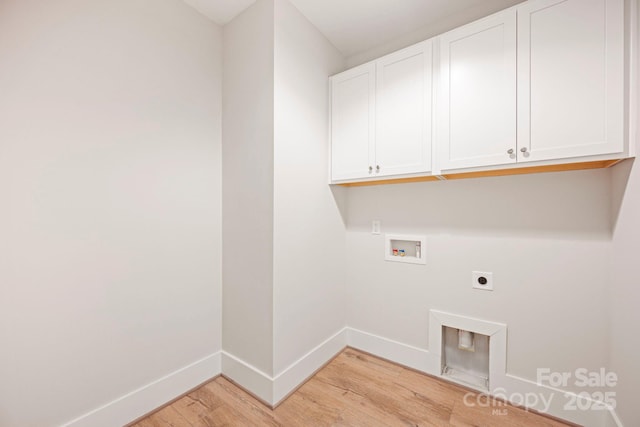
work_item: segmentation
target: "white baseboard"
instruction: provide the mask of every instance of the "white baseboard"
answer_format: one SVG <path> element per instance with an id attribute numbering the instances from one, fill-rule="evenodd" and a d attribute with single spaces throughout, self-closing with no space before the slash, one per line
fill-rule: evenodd
<path id="1" fill-rule="evenodd" d="M 347 344 L 351 347 L 371 354 L 376 356 L 422 372 L 432 373 L 431 367 L 440 364 L 439 358 L 435 360 L 434 355 L 428 351 L 392 340 L 352 328 L 347 328 Z"/>
<path id="2" fill-rule="evenodd" d="M 118 425 L 125 425 L 164 405 L 197 386 L 222 373 L 231 380 L 267 404 L 272 406 L 278 403 L 301 385 L 319 369 L 346 347 L 346 329 L 342 329 L 310 351 L 274 377 L 267 374 L 227 352 L 221 351 L 206 357 L 112 401 L 104 405 L 65 423 L 60 427 L 112 427 Z"/>
<path id="3" fill-rule="evenodd" d="M 347 344 L 347 328 L 343 328 L 310 351 L 274 377 L 273 398 L 274 405 L 277 405 L 300 386 L 318 370 L 345 348 Z"/>
<path id="4" fill-rule="evenodd" d="M 222 355 L 222 374 L 229 379 L 268 405 L 272 405 L 273 399 L 273 378 L 269 375 L 254 367 L 250 364 L 235 356 L 223 350 Z"/>
<path id="5" fill-rule="evenodd" d="M 600 404 L 592 399 L 587 399 L 577 396 L 573 393 L 543 385 L 538 384 L 534 381 L 518 377 L 510 374 L 505 374 L 501 383 L 501 387 L 507 396 L 513 396 L 515 392 L 518 396 L 537 396 L 550 403 L 550 407 L 545 413 L 580 425 L 589 426 L 599 426 L 603 427 L 607 425 L 607 420 L 610 416 L 610 409 L 590 410 L 567 409 L 567 405 L 573 401 L 579 403 L 585 407 L 595 407 Z M 541 411 L 542 408 L 530 405 L 532 409 Z M 513 403 L 522 405 L 521 401 Z"/>
<path id="6" fill-rule="evenodd" d="M 227 352 L 222 351 L 222 374 L 268 405 L 275 406 L 301 385 L 320 368 L 346 347 L 346 327 L 330 337 L 279 373 L 273 377 L 263 372 L 237 357 Z"/>
<path id="7" fill-rule="evenodd" d="M 506 391 L 507 398 L 515 393 L 519 396 L 531 393 L 544 396 L 547 401 L 551 398 L 551 406 L 547 414 L 582 425 L 590 426 L 623 427 L 614 410 L 567 410 L 563 407 L 566 402 L 564 397 L 565 391 L 551 388 L 537 383 L 502 372 L 498 372 L 496 380 L 500 387 Z M 426 350 L 402 343 L 383 337 L 351 328 L 347 328 L 347 345 L 354 348 L 428 374 L 442 378 L 439 368 L 440 364 L 440 356 Z"/>
<path id="8" fill-rule="evenodd" d="M 274 406 L 284 399 L 343 349 L 349 346 L 413 369 L 439 377 L 440 356 L 426 350 L 363 331 L 347 327 L 333 335 L 273 377 L 265 373 L 227 352 L 221 351 L 206 357 L 66 423 L 62 427 L 111 427 L 115 425 L 124 425 L 150 412 L 221 373 L 268 405 Z M 623 427 L 613 409 L 594 411 L 571 411 L 564 408 L 564 391 L 546 386 L 502 372 L 497 374 L 496 383 L 505 390 L 507 395 L 534 393 L 548 398 L 554 396 L 548 414 L 583 425 L 611 427 Z"/>
<path id="9" fill-rule="evenodd" d="M 62 427 L 109 427 L 125 425 L 173 400 L 188 391 L 221 373 L 221 352 L 217 352 L 171 373 L 131 392 L 62 425 Z"/>
<path id="10" fill-rule="evenodd" d="M 611 408 L 610 407 L 604 426 L 607 427 L 624 427 L 622 422 L 619 418 L 615 409 Z"/>

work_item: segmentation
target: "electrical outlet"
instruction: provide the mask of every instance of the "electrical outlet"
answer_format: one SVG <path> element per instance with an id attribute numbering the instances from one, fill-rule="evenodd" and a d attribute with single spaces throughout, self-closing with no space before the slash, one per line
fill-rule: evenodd
<path id="1" fill-rule="evenodd" d="M 474 289 L 478 289 L 490 291 L 493 291 L 493 283 L 492 272 L 486 272 L 472 271 L 472 286 Z"/>
<path id="2" fill-rule="evenodd" d="M 381 234 L 380 228 L 381 229 L 379 220 L 375 220 L 373 221 L 372 222 L 372 234 L 377 235 Z"/>

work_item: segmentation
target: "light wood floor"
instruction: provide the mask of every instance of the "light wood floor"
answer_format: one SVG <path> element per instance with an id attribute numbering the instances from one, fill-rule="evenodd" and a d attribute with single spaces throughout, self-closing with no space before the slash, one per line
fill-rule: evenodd
<path id="1" fill-rule="evenodd" d="M 133 427 L 201 427 L 224 426 L 361 426 L 365 427 L 384 426 L 512 426 L 564 426 L 569 425 L 499 402 L 494 402 L 492 406 L 466 406 L 464 397 L 468 390 L 380 359 L 353 349 L 347 348 L 273 411 L 223 377 L 219 377 L 137 423 Z M 477 402 L 476 398 L 467 398 L 468 402 Z"/>

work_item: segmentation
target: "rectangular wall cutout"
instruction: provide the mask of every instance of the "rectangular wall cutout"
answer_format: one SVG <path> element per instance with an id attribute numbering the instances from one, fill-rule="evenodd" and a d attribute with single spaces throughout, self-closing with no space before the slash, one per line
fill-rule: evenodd
<path id="1" fill-rule="evenodd" d="M 498 387 L 505 387 L 506 367 L 506 349 L 507 325 L 431 309 L 429 317 L 429 351 L 434 353 L 432 371 L 439 372 L 442 377 L 451 381 L 457 382 L 480 391 L 494 390 Z M 452 368 L 459 371 L 464 370 L 481 378 L 480 382 L 463 378 L 446 368 Z M 472 341 L 469 336 L 459 336 L 459 330 L 475 334 Z M 477 357 L 471 364 L 467 359 Z M 483 377 L 488 377 L 488 382 L 484 382 Z M 477 358 L 479 351 L 484 354 Z M 488 359 L 488 370 L 486 363 Z"/>
<path id="2" fill-rule="evenodd" d="M 390 261 L 417 264 L 426 264 L 425 248 L 426 236 L 408 235 L 399 235 L 387 234 L 385 237 L 385 260 Z"/>
<path id="3" fill-rule="evenodd" d="M 443 361 L 442 376 L 446 378 L 450 378 L 460 382 L 465 383 L 477 389 L 489 390 L 489 336 L 446 326 L 443 326 L 443 352 Z"/>

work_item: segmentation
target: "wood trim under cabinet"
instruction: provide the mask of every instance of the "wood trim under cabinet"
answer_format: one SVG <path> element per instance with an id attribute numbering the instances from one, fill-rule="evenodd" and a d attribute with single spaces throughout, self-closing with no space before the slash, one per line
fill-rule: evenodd
<path id="1" fill-rule="evenodd" d="M 351 187 L 381 185 L 433 181 L 488 177 L 529 174 L 540 173 L 595 169 L 608 168 L 614 166 L 625 159 L 614 159 L 612 160 L 605 160 L 562 164 L 503 169 L 460 173 L 446 174 L 439 176 L 429 176 L 402 178 L 337 184 L 346 187 Z"/>
<path id="2" fill-rule="evenodd" d="M 342 183 L 337 185 L 347 187 L 369 186 L 378 185 L 392 184 L 407 183 L 415 182 L 432 181 L 438 181 L 440 180 L 437 176 L 429 175 L 431 176 L 414 177 L 406 178 L 390 179 L 371 181 L 358 182 L 348 183 Z"/>

